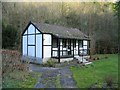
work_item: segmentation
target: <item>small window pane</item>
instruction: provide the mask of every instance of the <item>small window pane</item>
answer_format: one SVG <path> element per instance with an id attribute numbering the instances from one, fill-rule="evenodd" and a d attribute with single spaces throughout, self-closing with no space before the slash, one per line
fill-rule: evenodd
<path id="1" fill-rule="evenodd" d="M 35 35 L 28 35 L 28 45 L 35 45 Z"/>
<path id="2" fill-rule="evenodd" d="M 28 46 L 28 56 L 31 56 L 35 57 L 35 46 Z"/>
<path id="3" fill-rule="evenodd" d="M 83 47 L 83 41 L 79 41 L 79 47 Z"/>
<path id="4" fill-rule="evenodd" d="M 87 45 L 87 41 L 84 40 L 83 43 L 83 45 Z"/>
<path id="5" fill-rule="evenodd" d="M 35 27 L 31 24 L 28 28 L 28 34 L 34 34 L 35 32 Z"/>
<path id="6" fill-rule="evenodd" d="M 63 47 L 66 47 L 66 40 L 63 40 L 62 44 L 63 42 Z"/>
<path id="7" fill-rule="evenodd" d="M 53 48 L 57 48 L 58 46 L 58 40 L 57 39 L 53 39 L 52 43 L 53 47 Z"/>
<path id="8" fill-rule="evenodd" d="M 41 33 L 37 30 L 39 29 L 36 29 L 36 33 Z"/>

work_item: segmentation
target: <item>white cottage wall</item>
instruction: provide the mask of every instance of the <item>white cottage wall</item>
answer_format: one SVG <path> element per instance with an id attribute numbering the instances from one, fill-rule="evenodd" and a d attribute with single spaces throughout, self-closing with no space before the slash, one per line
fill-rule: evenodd
<path id="1" fill-rule="evenodd" d="M 51 57 L 51 35 L 49 34 L 43 34 L 43 41 L 44 39 L 43 44 L 43 58 L 47 58 Z"/>

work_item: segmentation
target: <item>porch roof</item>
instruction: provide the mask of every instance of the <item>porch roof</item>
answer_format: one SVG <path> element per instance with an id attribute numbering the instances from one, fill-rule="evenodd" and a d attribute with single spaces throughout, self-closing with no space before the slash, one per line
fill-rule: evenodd
<path id="1" fill-rule="evenodd" d="M 52 25 L 43 23 L 35 23 L 31 22 L 43 33 L 48 33 L 52 34 L 57 37 L 59 38 L 63 38 L 68 39 L 66 38 L 73 39 L 87 39 L 88 40 L 89 39 L 88 36 L 78 29 L 74 28 L 69 28 L 61 26 L 56 25 Z"/>

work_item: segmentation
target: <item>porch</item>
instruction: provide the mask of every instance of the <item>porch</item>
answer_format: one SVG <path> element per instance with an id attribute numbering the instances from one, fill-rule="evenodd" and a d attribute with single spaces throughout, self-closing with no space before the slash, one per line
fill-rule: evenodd
<path id="1" fill-rule="evenodd" d="M 84 56 L 88 56 L 90 53 L 90 42 L 91 41 L 87 40 L 82 39 L 84 40 L 80 39 L 69 39 L 61 38 L 57 38 L 53 36 L 52 39 L 51 55 L 52 58 L 57 58 L 59 63 L 60 61 L 61 63 L 60 59 L 70 58 L 74 58 L 75 55 Z"/>

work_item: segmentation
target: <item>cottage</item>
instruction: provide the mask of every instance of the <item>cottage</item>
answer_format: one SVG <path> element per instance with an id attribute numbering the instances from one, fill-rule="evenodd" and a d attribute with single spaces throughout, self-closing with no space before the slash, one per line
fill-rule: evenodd
<path id="1" fill-rule="evenodd" d="M 22 34 L 22 55 L 25 57 L 31 57 L 33 62 L 41 63 L 46 62 L 47 59 L 52 58 L 57 58 L 58 60 L 58 62 L 62 62 L 66 60 L 71 60 L 73 59 L 75 55 L 89 55 L 90 41 L 88 37 L 88 36 L 83 33 L 78 29 L 69 28 L 61 26 L 46 24 L 41 23 L 37 23 L 29 22 L 29 23 L 25 29 Z"/>

